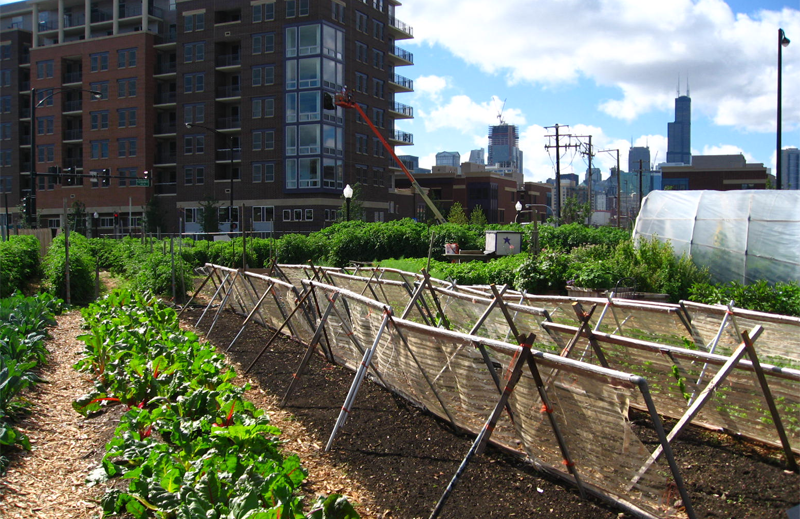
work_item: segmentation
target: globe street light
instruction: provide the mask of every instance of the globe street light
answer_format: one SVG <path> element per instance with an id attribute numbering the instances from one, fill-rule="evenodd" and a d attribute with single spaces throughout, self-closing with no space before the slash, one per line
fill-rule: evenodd
<path id="1" fill-rule="evenodd" d="M 348 183 L 343 190 L 343 195 L 346 201 L 346 221 L 350 222 L 350 205 L 351 199 L 353 195 L 353 190 Z"/>
<path id="2" fill-rule="evenodd" d="M 523 206 L 521 202 L 517 201 L 515 205 L 516 215 L 515 219 L 515 223 L 520 223 L 520 217 Z"/>
<path id="3" fill-rule="evenodd" d="M 776 170 L 776 177 L 777 189 L 782 189 L 782 169 L 781 152 L 782 114 L 781 115 L 782 99 L 782 48 L 788 46 L 790 41 L 785 35 L 784 30 L 779 28 L 778 35 L 778 64 L 777 87 L 777 147 Z"/>

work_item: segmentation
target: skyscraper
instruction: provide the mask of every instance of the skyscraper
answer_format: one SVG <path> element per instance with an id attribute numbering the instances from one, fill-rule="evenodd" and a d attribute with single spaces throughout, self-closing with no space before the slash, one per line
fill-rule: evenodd
<path id="1" fill-rule="evenodd" d="M 782 155 L 782 162 L 781 166 L 782 172 L 782 185 L 781 189 L 787 189 L 796 190 L 800 189 L 800 149 L 796 148 L 786 148 L 781 151 Z"/>
<path id="2" fill-rule="evenodd" d="M 668 147 L 666 161 L 669 163 L 674 163 L 691 164 L 691 100 L 687 87 L 687 95 L 680 96 L 675 99 L 675 121 L 668 124 Z"/>
<path id="3" fill-rule="evenodd" d="M 436 166 L 450 166 L 459 167 L 461 163 L 460 158 L 460 152 L 450 152 L 445 151 L 436 153 Z"/>
<path id="4" fill-rule="evenodd" d="M 471 150 L 468 162 L 478 164 L 485 165 L 485 151 L 483 147 L 479 149 Z"/>
<path id="5" fill-rule="evenodd" d="M 523 173 L 523 156 L 522 152 L 519 148 L 519 135 L 517 126 L 504 124 L 489 127 L 488 165 L 495 165 L 506 168 L 512 168 L 514 172 Z"/>
<path id="6" fill-rule="evenodd" d="M 636 180 L 635 186 L 633 186 L 633 191 L 639 192 L 638 183 L 639 174 L 641 169 L 642 187 L 642 196 L 646 195 L 652 189 L 651 180 L 650 152 L 649 147 L 632 147 L 629 149 L 628 164 L 628 171 L 633 175 Z"/>

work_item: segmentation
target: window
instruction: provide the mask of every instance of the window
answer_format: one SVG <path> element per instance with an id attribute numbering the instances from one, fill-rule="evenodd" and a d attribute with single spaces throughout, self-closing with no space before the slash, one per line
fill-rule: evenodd
<path id="1" fill-rule="evenodd" d="M 368 175 L 368 170 L 367 166 L 363 165 L 356 165 L 355 169 L 356 171 L 356 183 L 364 185 L 367 183 Z"/>
<path id="2" fill-rule="evenodd" d="M 344 69 L 342 64 L 326 58 L 322 60 L 323 68 L 323 86 L 338 91 L 342 90 L 344 82 Z"/>
<path id="3" fill-rule="evenodd" d="M 299 27 L 299 56 L 318 54 L 320 53 L 320 25 L 318 24 Z"/>
<path id="4" fill-rule="evenodd" d="M 377 10 L 382 12 L 383 10 L 383 0 L 373 0 L 373 7 Z"/>
<path id="5" fill-rule="evenodd" d="M 184 124 L 203 123 L 205 114 L 205 103 L 195 103 L 193 104 L 188 104 L 184 105 Z"/>
<path id="6" fill-rule="evenodd" d="M 325 221 L 337 221 L 338 219 L 338 215 L 337 210 L 333 209 L 325 209 Z"/>
<path id="7" fill-rule="evenodd" d="M 297 54 L 297 28 L 295 27 L 286 28 L 285 39 L 286 57 L 295 57 Z"/>
<path id="8" fill-rule="evenodd" d="M 363 93 L 368 93 L 368 76 L 364 74 L 360 73 L 356 73 L 356 82 L 355 91 Z"/>
<path id="9" fill-rule="evenodd" d="M 360 134 L 356 134 L 356 153 L 363 154 L 367 154 L 368 152 L 367 146 L 368 140 L 366 135 Z"/>
<path id="10" fill-rule="evenodd" d="M 41 163 L 50 162 L 54 162 L 55 150 L 55 145 L 41 145 L 37 146 L 37 162 Z"/>
<path id="11" fill-rule="evenodd" d="M 286 80 L 286 89 L 297 89 L 297 60 L 290 60 L 286 62 L 285 72 Z"/>
<path id="12" fill-rule="evenodd" d="M 98 53 L 90 54 L 90 68 L 91 72 L 105 71 L 108 70 L 108 65 L 109 53 L 107 52 Z"/>
<path id="13" fill-rule="evenodd" d="M 384 186 L 384 181 L 385 183 L 384 177 L 385 177 L 383 168 L 373 168 L 373 185 L 381 187 Z"/>
<path id="14" fill-rule="evenodd" d="M 286 122 L 297 122 L 297 93 L 288 93 L 286 96 Z"/>
<path id="15" fill-rule="evenodd" d="M 184 74 L 184 93 L 203 92 L 204 90 L 204 73 L 194 73 L 190 74 Z"/>
<path id="16" fill-rule="evenodd" d="M 0 72 L 0 86 L 7 87 L 11 86 L 11 69 L 2 69 Z"/>
<path id="17" fill-rule="evenodd" d="M 109 95 L 109 84 L 107 80 L 102 82 L 98 82 L 90 83 L 90 89 L 97 92 L 100 92 L 100 96 L 99 99 L 94 96 L 90 96 L 90 100 L 94 101 L 101 100 L 107 100 Z"/>
<path id="18" fill-rule="evenodd" d="M 368 46 L 365 44 L 360 42 L 356 42 L 356 60 L 360 62 L 367 63 L 368 61 Z"/>
<path id="19" fill-rule="evenodd" d="M 381 80 L 373 78 L 373 93 L 374 97 L 382 99 L 384 98 L 384 82 Z"/>
<path id="20" fill-rule="evenodd" d="M 384 41 L 384 24 L 376 20 L 373 20 L 373 36 L 380 41 Z"/>
<path id="21" fill-rule="evenodd" d="M 274 98 L 270 97 L 265 97 L 261 98 L 252 98 L 252 118 L 256 119 L 261 118 L 268 118 L 274 116 Z"/>
<path id="22" fill-rule="evenodd" d="M 118 183 L 119 187 L 124 187 L 129 186 L 133 187 L 136 185 L 137 173 L 136 168 L 118 168 L 117 173 L 118 179 Z"/>
<path id="23" fill-rule="evenodd" d="M 308 16 L 309 14 L 309 0 L 299 0 L 299 16 Z"/>
<path id="24" fill-rule="evenodd" d="M 332 0 L 332 18 L 337 21 L 341 23 L 345 23 L 345 5 L 341 4 L 336 0 Z"/>
<path id="25" fill-rule="evenodd" d="M 121 128 L 131 127 L 135 127 L 137 123 L 137 108 L 124 108 L 117 110 L 118 118 L 118 127 Z"/>
<path id="26" fill-rule="evenodd" d="M 258 4 L 252 6 L 252 22 L 257 23 L 263 21 L 270 21 L 274 20 L 275 12 L 275 2 L 268 2 L 270 3 Z"/>
<path id="27" fill-rule="evenodd" d="M 46 60 L 37 62 L 37 79 L 54 78 L 54 60 Z M 10 84 L 4 84 L 4 86 L 10 86 Z M 9 77 L 10 79 L 10 71 L 6 71 L 9 72 Z"/>
<path id="28" fill-rule="evenodd" d="M 97 140 L 95 141 L 91 141 L 91 159 L 104 159 L 108 158 L 109 154 L 109 140 Z"/>
<path id="29" fill-rule="evenodd" d="M 4 122 L 0 124 L 0 140 L 10 140 L 12 133 L 12 126 L 10 122 Z"/>
<path id="30" fill-rule="evenodd" d="M 184 44 L 184 63 L 199 62 L 204 61 L 205 53 L 205 42 L 196 42 Z"/>
<path id="31" fill-rule="evenodd" d="M 320 106 L 320 91 L 315 91 L 311 92 L 299 92 L 299 122 L 316 121 L 320 120 L 320 115 L 321 111 Z"/>
<path id="32" fill-rule="evenodd" d="M 204 30 L 205 13 L 196 13 L 194 14 L 190 14 L 184 15 L 184 32 L 200 31 Z"/>
<path id="33" fill-rule="evenodd" d="M 373 137 L 373 155 L 377 157 L 385 157 L 385 149 L 382 144 L 382 143 L 378 137 Z"/>
<path id="34" fill-rule="evenodd" d="M 297 126 L 288 126 L 286 129 L 286 155 L 297 155 Z"/>
<path id="35" fill-rule="evenodd" d="M 267 182 L 274 182 L 275 176 L 275 164 L 270 162 L 252 162 L 252 182 L 256 183 Z"/>
<path id="36" fill-rule="evenodd" d="M 117 79 L 118 87 L 118 98 L 135 97 L 137 93 L 136 78 Z"/>
<path id="37" fill-rule="evenodd" d="M 320 85 L 320 58 L 310 58 L 300 59 L 298 63 L 298 72 L 299 88 L 318 88 Z"/>
<path id="38" fill-rule="evenodd" d="M 12 151 L 10 150 L 0 150 L 0 166 L 6 167 L 11 166 L 12 155 Z"/>
<path id="39" fill-rule="evenodd" d="M 380 70 L 384 70 L 384 53 L 376 49 L 373 49 L 373 66 Z"/>
<path id="40" fill-rule="evenodd" d="M 118 148 L 118 157 L 122 158 L 129 157 L 136 157 L 137 153 L 137 138 L 124 138 L 117 140 Z"/>
<path id="41" fill-rule="evenodd" d="M 53 89 L 42 89 L 36 91 L 37 97 L 37 106 L 53 106 Z"/>
<path id="42" fill-rule="evenodd" d="M 320 124 L 314 124 L 312 125 L 303 125 L 298 127 L 298 151 L 300 155 L 311 155 L 320 153 Z"/>
<path id="43" fill-rule="evenodd" d="M 274 130 L 254 130 L 252 133 L 252 147 L 253 151 L 270 150 L 274 149 Z"/>
<path id="44" fill-rule="evenodd" d="M 343 183 L 343 164 L 341 160 L 338 161 L 334 159 L 327 158 L 323 160 L 323 187 L 328 188 L 341 188 Z"/>
<path id="45" fill-rule="evenodd" d="M 296 16 L 296 0 L 286 0 L 286 18 L 292 18 Z"/>
<path id="46" fill-rule="evenodd" d="M 11 97 L 12 96 L 9 95 L 5 96 L 0 96 L 0 113 L 11 113 Z"/>
<path id="47" fill-rule="evenodd" d="M 271 32 L 252 35 L 252 46 L 253 48 L 252 53 L 256 55 L 264 53 L 272 53 L 275 49 L 275 42 L 274 33 Z"/>
<path id="48" fill-rule="evenodd" d="M 320 158 L 304 158 L 298 160 L 298 188 L 320 188 Z"/>
<path id="49" fill-rule="evenodd" d="M 270 206 L 252 206 L 252 218 L 253 222 L 257 223 L 264 222 L 272 222 L 274 219 L 274 207 Z"/>
<path id="50" fill-rule="evenodd" d="M 122 49 L 117 51 L 118 55 L 118 68 L 129 68 L 137 66 L 137 51 L 136 47 L 131 49 Z"/>
<path id="51" fill-rule="evenodd" d="M 0 59 L 5 60 L 11 59 L 12 53 L 12 48 L 11 44 L 4 44 L 0 45 Z"/>
<path id="52" fill-rule="evenodd" d="M 293 212 L 293 219 L 296 221 L 302 221 L 303 215 L 303 210 L 301 209 L 294 209 Z"/>
<path id="53" fill-rule="evenodd" d="M 372 120 L 374 125 L 380 128 L 384 128 L 384 111 L 381 109 L 373 108 L 372 113 Z"/>
<path id="54" fill-rule="evenodd" d="M 194 185 L 192 184 L 201 185 L 204 183 L 205 171 L 205 166 L 188 166 L 184 168 L 184 184 L 187 185 Z M 187 222 L 189 222 L 188 215 L 187 217 Z"/>
<path id="55" fill-rule="evenodd" d="M 201 134 L 195 135 L 184 135 L 184 155 L 197 154 L 203 154 L 204 152 L 205 135 Z"/>
<path id="56" fill-rule="evenodd" d="M 356 11 L 356 29 L 361 32 L 367 33 L 368 29 L 368 18 L 366 14 L 359 12 L 361 11 Z"/>
<path id="57" fill-rule="evenodd" d="M 106 109 L 106 111 L 94 111 L 90 113 L 91 130 L 101 130 L 108 129 L 109 125 L 109 113 Z"/>
<path id="58" fill-rule="evenodd" d="M 291 221 L 291 210 L 287 209 L 284 209 L 282 212 L 282 217 L 283 221 Z"/>
<path id="59" fill-rule="evenodd" d="M 54 116 L 49 116 L 45 117 L 36 117 L 37 131 L 37 135 L 52 135 L 54 132 Z M 9 125 L 9 129 L 11 123 L 4 123 Z"/>
<path id="60" fill-rule="evenodd" d="M 252 86 L 270 85 L 274 84 L 274 65 L 260 65 L 252 67 Z"/>
<path id="61" fill-rule="evenodd" d="M 357 123 L 366 124 L 366 122 L 363 117 L 362 117 L 360 112 L 356 111 L 356 121 Z M 359 103 L 358 104 L 359 106 L 364 113 L 368 112 L 367 111 L 367 107 L 365 104 Z"/>
<path id="62" fill-rule="evenodd" d="M 323 125 L 323 153 L 333 155 L 342 156 L 344 144 L 343 135 L 343 129 L 327 125 Z"/>

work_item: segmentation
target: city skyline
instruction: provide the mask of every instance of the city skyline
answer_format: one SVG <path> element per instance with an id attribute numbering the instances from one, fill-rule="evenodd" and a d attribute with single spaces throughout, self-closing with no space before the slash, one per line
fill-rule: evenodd
<path id="1" fill-rule="evenodd" d="M 783 50 L 783 147 L 800 147 L 800 96 L 795 85 L 800 85 L 800 4 L 770 0 L 758 2 L 708 0 L 671 2 L 667 5 L 625 1 L 608 2 L 589 10 L 578 0 L 550 3 L 509 0 L 482 12 L 474 2 L 453 3 L 440 0 L 403 0 L 402 20 L 413 28 L 415 38 L 405 45 L 414 55 L 415 67 L 405 70 L 415 82 L 415 92 L 405 97 L 415 110 L 415 120 L 400 121 L 397 128 L 414 134 L 414 146 L 403 148 L 402 153 L 420 157 L 420 167 L 431 168 L 439 151 L 458 151 L 466 159 L 471 149 L 488 148 L 488 128 L 502 120 L 520 127 L 520 147 L 525 156 L 525 180 L 543 181 L 554 176 L 555 155 L 545 150 L 547 126 L 568 125 L 561 133 L 592 135 L 595 150 L 620 149 L 620 156 L 626 158 L 629 146 L 649 146 L 653 162 L 666 162 L 668 123 L 675 121 L 674 100 L 688 91 L 692 101 L 692 154 L 743 154 L 749 162 L 762 163 L 774 173 L 777 88 L 777 29 L 782 26 L 792 43 Z M 561 159 L 562 173 L 585 173 L 587 160 L 571 151 Z M 616 159 L 613 153 L 599 153 L 594 159 L 606 179 Z M 564 27 L 575 28 L 574 35 L 563 33 Z"/>

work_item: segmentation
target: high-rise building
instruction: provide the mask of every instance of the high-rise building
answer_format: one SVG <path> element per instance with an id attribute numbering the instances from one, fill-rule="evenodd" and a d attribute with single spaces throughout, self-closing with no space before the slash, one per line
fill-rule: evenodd
<path id="1" fill-rule="evenodd" d="M 485 152 L 484 148 L 479 148 L 481 149 L 471 150 L 468 162 L 475 164 L 485 165 Z"/>
<path id="2" fill-rule="evenodd" d="M 639 175 L 641 175 L 642 195 L 643 197 L 653 189 L 652 182 L 651 166 L 650 161 L 651 160 L 649 147 L 632 147 L 629 149 L 628 162 L 628 171 L 637 179 L 634 189 L 637 193 L 639 191 L 638 184 Z"/>
<path id="3" fill-rule="evenodd" d="M 796 148 L 787 148 L 782 150 L 781 166 L 782 172 L 781 171 L 782 184 L 781 189 L 787 189 L 796 190 L 800 189 L 800 149 Z"/>
<path id="4" fill-rule="evenodd" d="M 666 160 L 668 163 L 683 164 L 691 164 L 691 99 L 687 90 L 687 94 L 676 98 L 675 101 L 675 121 L 668 124 L 668 147 Z"/>
<path id="5" fill-rule="evenodd" d="M 437 153 L 435 158 L 436 162 L 435 166 L 449 166 L 460 167 L 461 162 L 460 159 L 460 152 L 450 152 L 444 151 Z"/>
<path id="6" fill-rule="evenodd" d="M 395 128 L 397 120 L 414 117 L 412 108 L 396 101 L 396 94 L 413 91 L 413 82 L 395 71 L 413 63 L 413 55 L 396 44 L 414 32 L 395 17 L 396 1 L 359 3 L 313 0 L 228 0 L 221 2 L 210 0 L 27 0 L 0 6 L 1 133 L 0 174 L 3 187 L 12 189 L 11 205 L 32 194 L 30 178 L 35 178 L 39 225 L 59 226 L 64 199 L 82 203 L 104 235 L 119 226 L 127 230 L 138 227 L 146 205 L 156 199 L 162 230 L 201 231 L 203 207 L 219 210 L 220 231 L 229 231 L 237 221 L 256 231 L 303 232 L 318 229 L 337 218 L 343 186 L 358 184 L 370 222 L 395 218 L 392 190 L 394 173 L 400 171 L 379 139 L 354 109 L 324 110 L 324 97 L 344 90 L 362 108 L 391 147 L 413 144 L 413 136 Z M 58 171 L 81 174 L 76 177 L 49 175 Z"/>
<path id="7" fill-rule="evenodd" d="M 489 127 L 489 135 L 488 156 L 487 165 L 494 165 L 504 168 L 511 168 L 514 172 L 523 173 L 523 154 L 519 147 L 519 135 L 517 126 L 504 124 Z"/>

